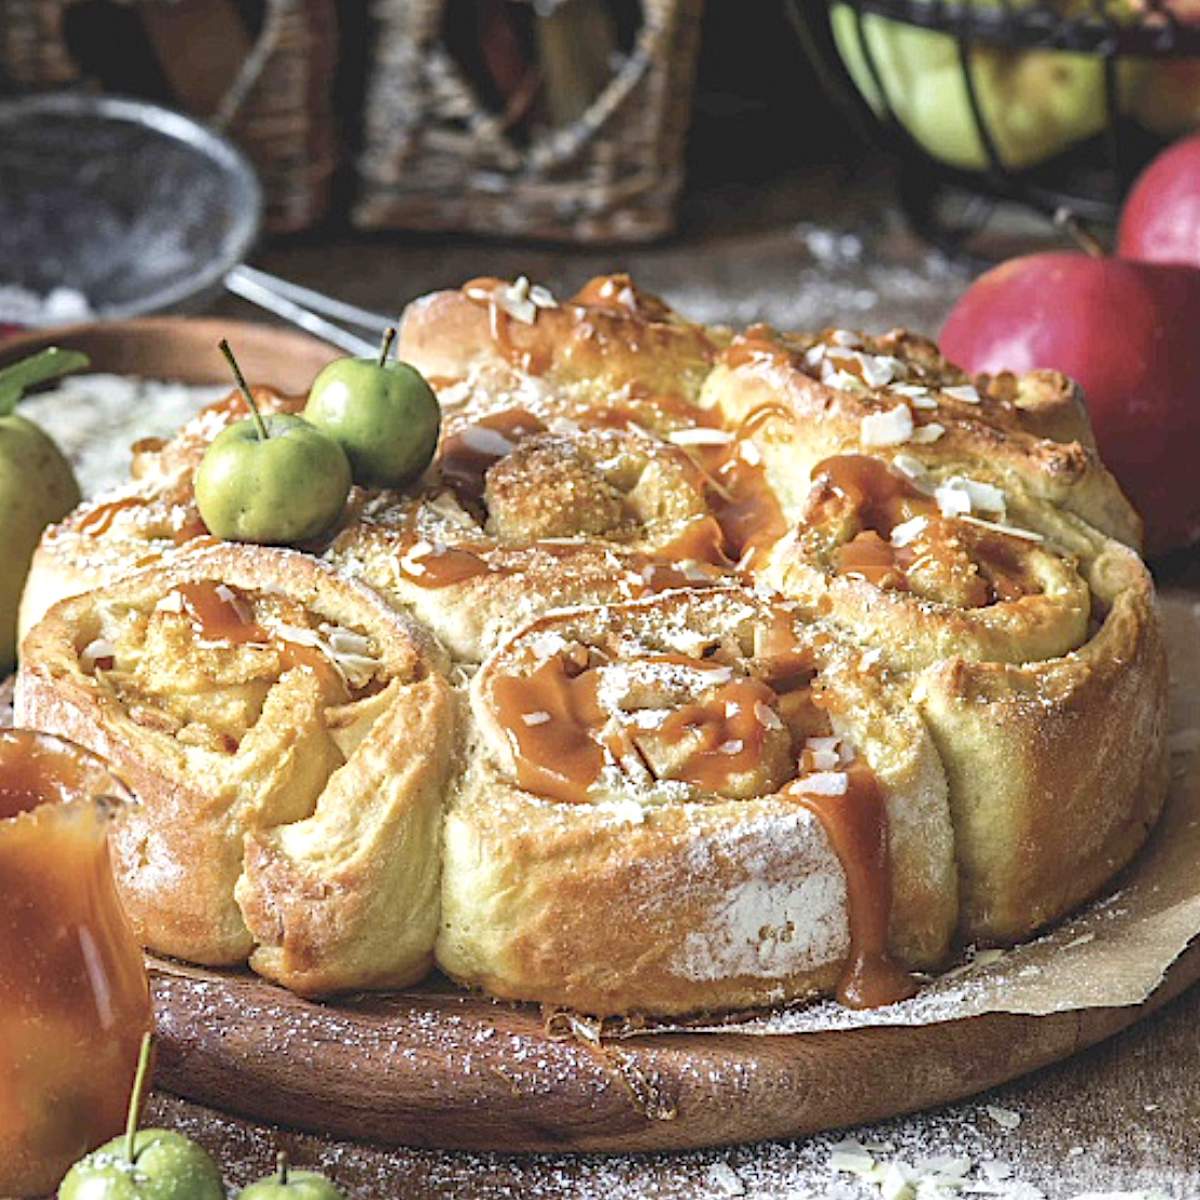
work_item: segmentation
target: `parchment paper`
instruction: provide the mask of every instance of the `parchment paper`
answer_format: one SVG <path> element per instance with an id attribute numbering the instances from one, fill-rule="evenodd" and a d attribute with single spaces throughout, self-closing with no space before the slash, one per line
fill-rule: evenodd
<path id="1" fill-rule="evenodd" d="M 964 962 L 928 983 L 909 1001 L 874 1010 L 852 1011 L 830 1001 L 713 1021 L 657 1023 L 637 1028 L 604 1027 L 603 1036 L 643 1035 L 656 1032 L 727 1032 L 740 1034 L 790 1034 L 886 1025 L 921 1025 L 998 1012 L 1037 1015 L 1095 1007 L 1116 1007 L 1140 1004 L 1157 988 L 1169 966 L 1200 932 L 1200 605 L 1194 593 L 1177 588 L 1160 595 L 1171 673 L 1172 784 L 1162 818 L 1144 850 L 1116 882 L 1112 892 L 1040 938 L 1007 951 L 969 951 Z"/>

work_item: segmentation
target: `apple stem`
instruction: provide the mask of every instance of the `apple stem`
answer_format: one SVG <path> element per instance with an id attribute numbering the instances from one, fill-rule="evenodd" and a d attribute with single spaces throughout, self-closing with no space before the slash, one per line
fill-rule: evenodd
<path id="1" fill-rule="evenodd" d="M 227 340 L 223 338 L 219 343 L 219 348 L 226 359 L 235 378 L 237 385 L 250 409 L 260 441 L 268 440 L 269 433 L 255 400 L 238 365 Z"/>
<path id="2" fill-rule="evenodd" d="M 1085 253 L 1094 258 L 1103 258 L 1107 255 L 1105 249 L 1101 243 L 1082 222 L 1072 210 L 1064 206 L 1057 209 L 1054 215 L 1054 225 L 1067 234 Z"/>
<path id="3" fill-rule="evenodd" d="M 280 1150 L 277 1154 L 276 1161 L 279 1184 L 286 1186 L 288 1181 L 288 1155 L 286 1151 Z"/>
<path id="4" fill-rule="evenodd" d="M 387 327 L 383 333 L 381 347 L 378 362 L 379 367 L 384 366 L 390 352 L 397 333 L 395 327 Z"/>
<path id="5" fill-rule="evenodd" d="M 125 1154 L 127 1161 L 132 1165 L 135 1161 L 135 1142 L 137 1127 L 146 1086 L 151 1054 L 152 1036 L 151 1032 L 145 1032 L 142 1037 L 136 1071 L 128 1109 L 125 1136 Z"/>

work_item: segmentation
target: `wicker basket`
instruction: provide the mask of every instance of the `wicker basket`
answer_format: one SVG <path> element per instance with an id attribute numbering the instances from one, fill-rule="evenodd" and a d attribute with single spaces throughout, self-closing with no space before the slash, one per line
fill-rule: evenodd
<path id="1" fill-rule="evenodd" d="M 675 204 L 683 179 L 683 147 L 690 114 L 702 0 L 642 0 L 642 23 L 630 51 L 582 114 L 568 125 L 535 133 L 525 146 L 511 137 L 499 115 L 482 103 L 465 71 L 450 51 L 443 34 L 445 0 L 376 0 L 373 11 L 379 25 L 367 82 L 364 142 L 358 161 L 359 191 L 353 217 L 359 227 L 473 231 L 499 235 L 582 241 L 640 241 L 673 229 Z"/>
<path id="2" fill-rule="evenodd" d="M 264 0 L 261 27 L 254 38 L 245 33 L 232 0 L 124 0 L 139 14 L 171 90 L 170 102 L 226 131 L 243 147 L 257 167 L 265 191 L 267 228 L 280 232 L 297 230 L 315 222 L 326 210 L 337 155 L 331 91 L 338 50 L 334 0 Z M 70 52 L 66 27 L 75 0 L 0 0 L 0 77 L 23 89 L 92 83 Z M 238 37 L 224 36 L 232 28 Z"/>

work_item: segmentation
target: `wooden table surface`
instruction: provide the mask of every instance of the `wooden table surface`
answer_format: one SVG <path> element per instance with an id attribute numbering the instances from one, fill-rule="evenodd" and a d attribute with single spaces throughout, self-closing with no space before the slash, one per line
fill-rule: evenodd
<path id="1" fill-rule="evenodd" d="M 887 201 L 886 181 L 853 180 L 826 171 L 761 190 L 729 188 L 689 198 L 681 236 L 655 247 L 575 250 L 444 240 L 326 236 L 258 252 L 254 265 L 391 315 L 414 295 L 476 275 L 525 273 L 563 295 L 600 270 L 626 269 L 691 316 L 744 323 L 759 319 L 800 327 L 834 323 L 880 329 L 899 324 L 934 333 L 968 276 L 913 240 Z M 976 1180 L 986 1159 L 1012 1168 L 987 1168 L 1011 1197 L 1069 1198 L 1084 1193 L 1156 1188 L 1171 1198 L 1200 1197 L 1200 989 L 1194 988 L 1163 1011 L 1099 1047 L 972 1102 L 850 1134 L 895 1146 L 881 1157 L 915 1160 L 946 1154 L 971 1158 Z M 151 1120 L 180 1127 L 213 1150 L 234 1186 L 268 1171 L 276 1145 L 288 1148 L 296 1162 L 328 1169 L 353 1200 L 520 1197 L 596 1198 L 726 1196 L 777 1198 L 869 1196 L 879 1191 L 828 1168 L 834 1136 L 683 1155 L 508 1158 L 321 1144 L 310 1138 L 245 1123 L 159 1093 L 152 1101 Z M 1161 582 L 1200 588 L 1200 555 L 1192 553 L 1159 568 Z M 219 314 L 254 316 L 253 308 L 228 298 L 213 306 Z M 990 1115 L 987 1104 L 1019 1114 L 1019 1125 L 1003 1111 Z"/>

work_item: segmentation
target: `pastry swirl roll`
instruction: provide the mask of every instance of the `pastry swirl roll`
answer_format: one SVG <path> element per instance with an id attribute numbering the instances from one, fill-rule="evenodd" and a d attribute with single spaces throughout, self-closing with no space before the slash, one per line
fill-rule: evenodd
<path id="1" fill-rule="evenodd" d="M 709 507 L 703 475 L 682 448 L 640 430 L 576 426 L 554 432 L 526 414 L 515 429 L 511 419 L 452 424 L 434 466 L 434 478 L 420 494 L 380 493 L 364 500 L 358 519 L 336 537 L 325 557 L 345 573 L 360 576 L 395 597 L 436 633 L 455 658 L 477 662 L 498 639 L 552 608 L 627 600 L 672 587 L 716 585 L 733 581 L 720 526 Z"/>
<path id="2" fill-rule="evenodd" d="M 408 305 L 398 330 L 397 355 L 419 369 L 439 392 L 444 406 L 504 407 L 523 406 L 543 418 L 550 412 L 565 418 L 604 410 L 620 412 L 632 405 L 641 409 L 640 420 L 654 424 L 657 416 L 693 406 L 715 355 L 729 339 L 729 331 L 693 324 L 673 312 L 661 299 L 637 288 L 626 274 L 592 278 L 574 297 L 560 303 L 543 288 L 489 278 L 470 280 L 462 288 L 432 293 Z"/>
<path id="3" fill-rule="evenodd" d="M 883 459 L 846 453 L 817 464 L 808 501 L 793 534 L 775 544 L 761 576 L 785 594 L 806 603 L 866 643 L 877 645 L 888 664 L 910 670 L 956 655 L 972 660 L 1015 662 L 1039 661 L 1068 653 L 1086 642 L 1093 613 L 1086 568 L 1076 557 L 1052 547 L 1040 533 L 1005 520 L 1003 492 L 957 475 L 935 493 L 923 473 L 916 478 Z M 971 502 L 983 506 L 991 519 L 971 513 Z"/>
<path id="4" fill-rule="evenodd" d="M 114 867 L 127 909 L 146 947 L 205 965 L 248 962 L 257 971 L 303 994 L 405 985 L 428 971 L 437 923 L 442 798 L 450 774 L 458 724 L 442 653 L 426 634 L 373 593 L 293 551 L 222 546 L 58 604 L 30 635 L 18 682 L 17 713 L 22 723 L 63 734 L 105 756 L 139 796 L 113 834 Z"/>
<path id="5" fill-rule="evenodd" d="M 640 1011 L 671 1013 L 772 1003 L 834 988 L 851 1004 L 878 1004 L 911 992 L 905 969 L 935 966 L 945 956 L 957 913 L 953 842 L 939 757 L 919 716 L 879 668 L 789 607 L 769 602 L 743 589 L 673 593 L 635 602 L 547 615 L 495 650 L 470 685 L 478 743 L 447 816 L 438 962 L 451 976 L 502 997 L 538 1000 L 600 1014 Z"/>
<path id="6" fill-rule="evenodd" d="M 1098 458 L 1079 390 L 1056 372 L 970 377 L 941 357 L 932 343 L 902 330 L 876 337 L 830 329 L 818 336 L 780 335 L 760 325 L 735 338 L 719 357 L 703 388 L 700 405 L 718 413 L 729 429 L 752 423 L 767 476 L 790 522 L 798 519 L 806 507 L 816 466 L 835 456 L 864 452 L 915 465 L 914 470 L 932 474 L 936 484 L 955 475 L 1001 489 L 1011 510 L 1056 510 L 1136 549 L 1141 543 L 1141 521 Z"/>
<path id="7" fill-rule="evenodd" d="M 79 506 L 61 522 L 47 529 L 34 554 L 18 614 L 21 639 L 54 603 L 214 543 L 194 503 L 193 476 L 209 444 L 224 428 L 250 415 L 242 395 L 236 391 L 204 408 L 170 439 L 146 439 L 134 444 L 131 480 Z M 294 412 L 303 406 L 304 398 L 284 396 L 270 388 L 255 387 L 255 400 L 263 413 Z"/>
<path id="8" fill-rule="evenodd" d="M 930 664 L 911 678 L 913 694 L 937 744 L 949 783 L 961 884 L 960 936 L 966 940 L 1006 944 L 1018 941 L 1095 896 L 1140 849 L 1161 812 L 1167 790 L 1167 664 L 1150 575 L 1136 553 L 1108 539 L 1085 569 L 1091 604 L 1087 638 L 1067 653 L 1022 661 L 987 661 L 957 653 Z"/>

